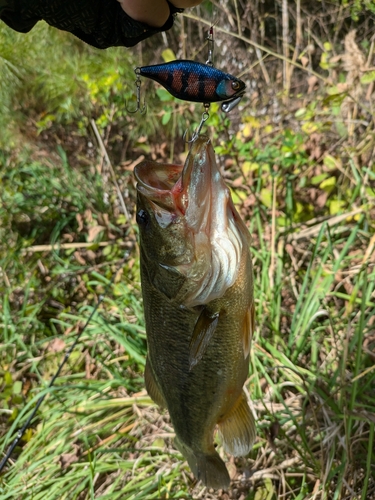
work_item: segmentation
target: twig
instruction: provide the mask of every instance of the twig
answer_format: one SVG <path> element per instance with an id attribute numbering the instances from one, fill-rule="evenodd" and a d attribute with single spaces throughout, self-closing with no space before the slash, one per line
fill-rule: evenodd
<path id="1" fill-rule="evenodd" d="M 273 288 L 274 286 L 275 260 L 275 255 L 276 251 L 275 247 L 276 237 L 276 179 L 273 176 L 272 183 L 272 212 L 271 235 L 271 260 L 269 270 L 270 287 Z"/>
<path id="2" fill-rule="evenodd" d="M 40 252 L 46 252 L 56 250 L 78 249 L 83 248 L 89 248 L 94 246 L 105 247 L 114 243 L 110 242 L 100 242 L 99 243 L 93 242 L 88 242 L 86 243 L 82 242 L 64 243 L 60 243 L 56 242 L 55 244 L 38 245 L 32 246 L 22 249 L 22 255 L 29 252 L 33 253 Z"/>
<path id="3" fill-rule="evenodd" d="M 124 214 L 127 220 L 131 219 L 130 218 L 120 188 L 117 181 L 116 175 L 113 168 L 105 147 L 96 125 L 95 120 L 91 119 L 91 125 L 101 150 L 102 154 L 106 161 L 110 170 L 113 181 L 117 190 L 118 198 Z"/>
<path id="4" fill-rule="evenodd" d="M 326 224 L 330 227 L 336 225 L 350 217 L 352 217 L 358 214 L 363 212 L 365 210 L 362 208 L 354 210 L 354 211 L 332 217 L 312 227 L 307 228 L 297 233 L 293 233 L 288 236 L 287 241 L 294 241 L 305 238 L 310 238 L 315 236 L 319 233 L 322 226 Z"/>
<path id="5" fill-rule="evenodd" d="M 290 85 L 289 76 L 289 64 L 290 66 L 289 57 L 289 41 L 288 43 L 289 35 L 289 25 L 288 4 L 288 0 L 282 0 L 282 40 L 284 60 L 283 61 L 283 81 L 285 94 L 285 104 L 287 104 Z"/>
<path id="6" fill-rule="evenodd" d="M 284 60 L 286 59 L 283 55 L 279 54 L 264 46 L 257 43 L 250 39 L 246 37 L 227 30 L 216 25 L 216 31 L 221 32 L 228 35 L 241 40 L 246 43 L 267 53 L 271 55 L 277 59 Z M 325 77 L 318 73 L 310 69 L 304 67 L 300 64 L 289 59 L 287 59 L 289 63 L 303 71 L 316 76 L 319 80 L 323 81 L 327 85 L 329 85 L 329 81 Z M 200 22 L 208 26 L 212 26 L 210 22 L 196 16 L 192 14 L 186 13 L 181 14 L 187 18 L 195 20 L 196 22 Z"/>
<path id="7" fill-rule="evenodd" d="M 238 35 L 241 35 L 241 19 L 239 13 L 238 5 L 237 0 L 234 0 L 236 14 L 237 22 L 237 27 Z"/>

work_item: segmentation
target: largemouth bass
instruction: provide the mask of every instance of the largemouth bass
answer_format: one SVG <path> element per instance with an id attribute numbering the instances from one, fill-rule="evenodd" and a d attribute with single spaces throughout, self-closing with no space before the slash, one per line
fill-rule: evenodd
<path id="1" fill-rule="evenodd" d="M 252 264 L 249 248 L 249 233 L 234 206 L 229 191 L 218 169 L 210 140 L 205 136 L 199 136 L 192 145 L 184 167 L 147 161 L 141 163 L 135 169 L 137 184 L 137 219 L 140 235 L 140 264 L 148 349 L 145 376 L 146 387 L 150 396 L 160 407 L 168 409 L 176 435 L 176 445 L 187 460 L 195 476 L 210 488 L 228 488 L 230 481 L 229 474 L 214 445 L 214 430 L 218 428 L 225 451 L 235 456 L 245 456 L 250 450 L 256 437 L 255 424 L 243 390 L 243 385 L 248 375 L 250 346 L 254 325 L 254 310 Z"/>

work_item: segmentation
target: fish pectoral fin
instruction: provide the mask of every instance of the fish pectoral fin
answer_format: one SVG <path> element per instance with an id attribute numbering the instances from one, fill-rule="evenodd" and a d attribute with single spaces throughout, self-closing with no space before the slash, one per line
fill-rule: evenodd
<path id="1" fill-rule="evenodd" d="M 211 453 L 196 452 L 188 447 L 176 436 L 174 443 L 177 448 L 186 459 L 194 475 L 197 479 L 202 481 L 203 484 L 209 488 L 220 489 L 227 489 L 230 484 L 230 479 L 228 471 L 223 461 L 217 452 L 213 449 Z"/>
<path id="2" fill-rule="evenodd" d="M 169 299 L 172 299 L 176 297 L 178 293 L 186 279 L 184 275 L 181 273 L 175 267 L 164 264 L 159 264 L 156 272 L 150 277 L 153 285 L 160 291 Z"/>
<path id="3" fill-rule="evenodd" d="M 153 371 L 152 367 L 148 358 L 147 357 L 145 368 L 145 374 L 144 372 L 146 390 L 153 401 L 161 408 L 167 408 L 167 406 L 164 397 L 161 392 L 157 384 Z"/>
<path id="4" fill-rule="evenodd" d="M 246 456 L 250 451 L 256 439 L 256 432 L 255 421 L 249 407 L 245 393 L 243 391 L 233 407 L 223 418 L 218 424 L 219 429 L 219 433 L 222 439 L 224 450 L 234 456 Z"/>
<path id="5" fill-rule="evenodd" d="M 250 352 L 252 338 L 254 333 L 255 325 L 255 312 L 254 301 L 252 303 L 246 312 L 243 324 L 243 342 L 244 358 L 246 359 Z"/>
<path id="6" fill-rule="evenodd" d="M 216 329 L 219 318 L 219 313 L 212 315 L 204 307 L 196 322 L 190 343 L 189 350 L 189 370 L 192 370 L 202 357 Z"/>

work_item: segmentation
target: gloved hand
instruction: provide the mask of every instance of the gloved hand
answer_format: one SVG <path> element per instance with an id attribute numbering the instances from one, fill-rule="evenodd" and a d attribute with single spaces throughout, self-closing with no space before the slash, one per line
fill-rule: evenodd
<path id="1" fill-rule="evenodd" d="M 0 0 L 0 19 L 14 30 L 25 33 L 31 30 L 37 22 L 43 19 L 51 26 L 70 32 L 85 42 L 95 47 L 103 49 L 112 46 L 134 46 L 142 40 L 159 32 L 168 30 L 172 27 L 175 15 L 185 7 L 194 6 L 203 0 L 173 0 L 173 4 L 166 0 L 25 0 Z"/>

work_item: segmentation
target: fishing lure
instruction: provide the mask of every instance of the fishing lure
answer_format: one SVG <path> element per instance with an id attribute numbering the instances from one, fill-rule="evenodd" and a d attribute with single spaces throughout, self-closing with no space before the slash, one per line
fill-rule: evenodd
<path id="1" fill-rule="evenodd" d="M 210 65 L 189 60 L 176 60 L 171 62 L 137 68 L 135 74 L 149 78 L 164 86 L 169 93 L 178 99 L 195 102 L 208 103 L 226 101 L 232 101 L 243 95 L 245 88 L 245 83 L 237 78 L 229 74 L 217 69 Z"/>
<path id="2" fill-rule="evenodd" d="M 151 79 L 162 85 L 170 94 L 179 99 L 187 101 L 204 103 L 207 112 L 209 104 L 213 102 L 223 102 L 221 109 L 225 112 L 231 111 L 239 102 L 244 94 L 246 86 L 244 82 L 230 74 L 222 71 L 213 66 L 213 50 L 214 46 L 213 31 L 212 26 L 207 37 L 208 45 L 208 58 L 206 63 L 202 63 L 189 60 L 176 60 L 161 64 L 139 67 L 135 68 L 136 77 L 137 102 L 137 106 L 135 110 L 127 110 L 132 113 L 140 110 L 141 112 L 145 111 L 145 105 L 141 106 L 140 101 L 140 94 L 141 76 Z"/>

